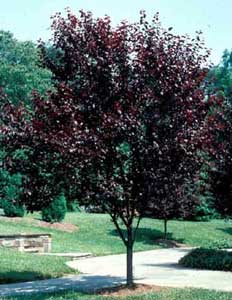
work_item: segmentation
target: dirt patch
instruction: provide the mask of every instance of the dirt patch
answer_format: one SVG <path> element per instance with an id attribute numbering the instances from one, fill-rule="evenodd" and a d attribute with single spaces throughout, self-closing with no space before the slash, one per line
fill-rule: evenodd
<path id="1" fill-rule="evenodd" d="M 141 295 L 150 292 L 160 292 L 168 289 L 167 287 L 163 287 L 151 285 L 139 284 L 135 284 L 131 287 L 126 287 L 128 286 L 124 285 L 117 287 L 102 289 L 97 291 L 96 294 L 104 296 L 123 297 L 130 296 Z"/>
<path id="2" fill-rule="evenodd" d="M 51 223 L 53 224 L 44 221 L 38 220 L 31 218 L 26 218 L 14 217 L 12 218 L 8 217 L 2 216 L 1 215 L 0 220 L 12 222 L 18 222 L 16 223 L 22 222 L 29 223 L 36 226 L 54 229 L 70 233 L 78 230 L 79 228 L 75 225 L 68 223 Z"/>
<path id="3" fill-rule="evenodd" d="M 157 239 L 154 241 L 158 244 L 168 248 L 184 248 L 189 247 L 189 245 L 175 241 L 176 240 Z"/>
<path id="4" fill-rule="evenodd" d="M 78 227 L 75 225 L 68 223 L 52 223 L 52 224 L 47 222 L 38 220 L 34 220 L 38 226 L 43 227 L 50 228 L 62 231 L 69 232 L 70 232 L 70 233 L 75 231 L 78 230 Z"/>

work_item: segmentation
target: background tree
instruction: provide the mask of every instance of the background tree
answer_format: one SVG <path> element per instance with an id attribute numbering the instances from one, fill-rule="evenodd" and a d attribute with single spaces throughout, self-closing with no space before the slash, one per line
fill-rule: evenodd
<path id="1" fill-rule="evenodd" d="M 225 50 L 222 56 L 222 59 L 220 64 L 212 67 L 209 72 L 207 78 L 210 84 L 208 89 L 210 93 L 220 93 L 232 103 L 232 51 L 226 50 Z"/>
<path id="2" fill-rule="evenodd" d="M 231 199 L 232 192 L 232 182 L 231 178 L 232 170 L 232 125 L 231 121 L 232 119 L 232 113 L 230 103 L 229 105 L 226 101 L 219 111 L 223 116 L 221 123 L 221 132 L 215 132 L 215 140 L 218 140 L 223 146 L 223 151 L 217 152 L 217 156 L 214 160 L 211 168 L 210 177 L 211 190 L 216 198 L 215 205 L 216 209 L 222 216 L 232 218 L 232 197 Z"/>
<path id="3" fill-rule="evenodd" d="M 43 67 L 41 65 L 38 48 L 31 42 L 21 42 L 16 40 L 10 32 L 0 31 L 0 87 L 1 91 L 0 106 L 2 111 L 4 104 L 14 103 L 16 105 L 20 105 L 22 103 L 32 109 L 32 91 L 36 89 L 43 95 L 47 90 L 52 88 L 51 83 L 51 72 Z M 13 196 L 8 199 L 11 203 L 16 202 L 21 198 L 20 190 L 20 184 L 26 180 L 25 167 L 24 172 L 22 175 L 19 167 L 15 168 L 11 167 L 6 170 L 6 165 L 3 161 L 5 156 L 9 158 L 11 155 L 11 161 L 15 164 L 18 159 L 21 160 L 24 155 L 24 164 L 29 162 L 24 150 L 22 150 L 21 145 L 15 146 L 10 149 L 1 144 L 1 151 L 0 184 L 5 187 L 2 191 L 14 191 Z M 17 189 L 14 183 L 15 178 L 23 178 L 23 180 L 18 181 Z M 28 118 L 30 114 L 28 110 Z M 32 164 L 29 168 L 33 168 Z M 7 154 L 6 151 L 10 151 Z"/>
<path id="4" fill-rule="evenodd" d="M 23 42 L 17 41 L 10 32 L 0 31 L 0 86 L 4 91 L 8 97 L 9 100 L 16 104 L 23 102 L 26 104 L 31 104 L 31 93 L 34 89 L 38 91 L 44 95 L 46 91 L 51 88 L 51 73 L 40 65 L 39 51 L 31 41 Z"/>
<path id="5" fill-rule="evenodd" d="M 35 111 L 31 112 L 29 107 L 28 109 L 23 105 L 16 106 L 7 103 L 3 106 L 3 110 L 1 114 L 1 120 L 4 125 L 4 129 L 1 136 L 2 160 L 4 162 L 1 169 L 2 174 L 6 173 L 10 176 L 14 176 L 14 174 L 22 174 L 23 192 L 21 195 L 23 202 L 26 206 L 28 211 L 37 211 L 49 206 L 53 198 L 59 195 L 62 189 L 62 180 L 64 173 L 60 174 L 59 168 L 62 168 L 62 164 L 58 154 L 52 151 L 53 149 L 47 147 L 45 142 L 38 136 L 32 134 L 33 125 L 33 121 L 32 117 Z"/>
<path id="6" fill-rule="evenodd" d="M 214 139 L 224 146 L 224 151 L 217 151 L 217 156 L 209 169 L 210 170 L 209 174 L 208 183 L 209 185 L 208 192 L 212 194 L 215 198 L 214 207 L 218 212 L 224 216 L 231 216 L 231 167 L 232 169 L 231 160 L 232 156 L 231 147 L 231 114 L 232 92 L 232 51 L 225 50 L 223 54 L 221 62 L 219 65 L 212 67 L 207 77 L 209 84 L 207 91 L 210 94 L 217 94 L 220 98 L 224 98 L 223 103 L 217 107 L 217 113 L 221 115 L 220 125 L 221 129 L 220 132 L 216 131 L 215 130 Z M 216 117 L 212 117 L 213 121 Z"/>
<path id="7" fill-rule="evenodd" d="M 184 189 L 184 197 L 194 197 L 198 203 L 193 211 L 190 215 L 184 216 L 184 219 L 195 221 L 208 221 L 211 219 L 219 218 L 220 216 L 215 207 L 215 198 L 214 194 L 211 189 L 211 175 L 212 165 L 209 163 L 211 158 L 204 154 L 206 163 L 201 166 L 200 170 L 195 182 L 187 182 Z"/>

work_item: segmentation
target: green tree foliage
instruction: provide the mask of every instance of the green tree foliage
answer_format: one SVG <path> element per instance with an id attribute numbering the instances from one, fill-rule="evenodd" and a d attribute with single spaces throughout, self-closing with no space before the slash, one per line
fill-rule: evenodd
<path id="1" fill-rule="evenodd" d="M 208 76 L 208 80 L 210 81 L 210 86 L 209 91 L 210 93 L 214 93 L 216 92 L 223 95 L 224 96 L 232 103 L 232 51 L 225 50 L 222 56 L 222 59 L 220 64 L 216 66 L 211 69 Z"/>
<path id="2" fill-rule="evenodd" d="M 184 197 L 195 198 L 198 204 L 192 212 L 186 219 L 191 220 L 203 221 L 207 221 L 213 218 L 219 217 L 219 215 L 215 208 L 215 197 L 211 189 L 210 180 L 211 164 L 205 162 L 201 167 L 198 177 L 194 183 L 187 181 L 185 185 L 184 192 Z M 205 161 L 211 159 L 204 154 Z"/>
<path id="3" fill-rule="evenodd" d="M 51 88 L 51 72 L 40 65 L 39 51 L 33 43 L 29 41 L 25 42 L 17 41 L 10 32 L 0 31 L 0 86 L 11 101 L 15 104 L 22 102 L 29 104 L 31 103 L 31 93 L 34 89 L 43 95 L 49 89 Z"/>
<path id="4" fill-rule="evenodd" d="M 25 180 L 25 176 L 20 173 L 16 168 L 14 172 L 11 172 L 11 168 L 7 169 L 6 166 L 7 157 L 9 153 L 3 150 L 4 148 L 3 146 L 0 152 L 0 163 L 1 161 L 0 170 L 0 207 L 2 207 L 6 216 L 11 217 L 23 217 L 25 213 L 25 207 L 22 200 L 23 198 L 23 181 Z M 25 154 L 23 150 L 15 150 L 10 154 L 12 158 L 15 159 L 25 160 L 26 158 Z"/>

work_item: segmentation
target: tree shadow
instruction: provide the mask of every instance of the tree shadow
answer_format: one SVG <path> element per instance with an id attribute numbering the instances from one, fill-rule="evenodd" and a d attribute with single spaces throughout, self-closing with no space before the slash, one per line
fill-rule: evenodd
<path id="1" fill-rule="evenodd" d="M 79 292 L 85 294 L 91 294 L 96 292 L 100 289 L 104 288 L 120 286 L 120 285 L 125 284 L 125 278 L 122 277 L 93 275 L 86 275 L 82 275 L 65 277 L 56 279 L 31 281 L 22 283 L 4 284 L 0 285 L 0 295 L 5 297 L 10 296 L 23 296 L 22 300 L 31 299 L 26 295 L 44 293 L 43 299 L 50 299 L 49 294 L 52 293 L 57 293 L 63 291 L 74 291 Z M 25 276 L 24 272 L 18 272 L 18 276 Z M 38 299 L 41 299 L 41 294 L 39 297 Z M 54 296 L 56 294 L 51 294 Z"/>
<path id="2" fill-rule="evenodd" d="M 167 236 L 167 243 L 165 243 L 163 231 L 157 230 L 158 229 L 144 228 L 138 228 L 136 236 L 136 242 L 137 242 L 150 245 L 158 245 L 162 244 L 165 247 L 170 247 L 168 241 L 174 241 L 179 243 L 183 243 L 185 241 L 182 239 L 174 239 L 173 237 L 173 233 L 168 233 Z M 118 233 L 116 229 L 110 231 L 110 234 L 114 236 L 118 236 Z M 122 229 L 123 234 L 126 238 L 126 229 Z"/>
<path id="3" fill-rule="evenodd" d="M 230 235 L 232 235 L 232 227 L 228 227 L 230 228 L 216 228 L 216 229 L 221 231 Z"/>
<path id="4" fill-rule="evenodd" d="M 0 287 L 2 283 L 3 284 L 19 283 L 31 281 L 47 279 L 52 278 L 48 276 L 47 277 L 43 274 L 39 272 L 29 271 L 10 271 L 8 272 L 0 272 Z"/>
<path id="5" fill-rule="evenodd" d="M 186 267 L 184 267 L 180 265 L 177 263 L 161 263 L 159 264 L 143 264 L 143 266 L 150 267 L 163 268 L 173 270 L 186 270 Z"/>

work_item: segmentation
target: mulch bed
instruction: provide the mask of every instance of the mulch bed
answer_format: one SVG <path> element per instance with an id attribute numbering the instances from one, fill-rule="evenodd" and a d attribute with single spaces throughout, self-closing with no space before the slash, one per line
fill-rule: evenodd
<path id="1" fill-rule="evenodd" d="M 96 292 L 97 295 L 101 295 L 107 297 L 105 296 L 122 297 L 130 296 L 141 295 L 150 292 L 160 292 L 168 289 L 167 287 L 163 287 L 152 285 L 139 284 L 135 284 L 131 287 L 127 287 L 126 285 L 122 285 L 117 287 L 109 288 L 102 289 L 97 291 Z"/>

